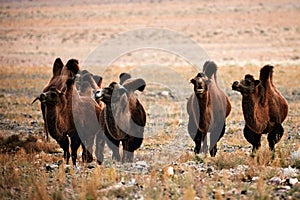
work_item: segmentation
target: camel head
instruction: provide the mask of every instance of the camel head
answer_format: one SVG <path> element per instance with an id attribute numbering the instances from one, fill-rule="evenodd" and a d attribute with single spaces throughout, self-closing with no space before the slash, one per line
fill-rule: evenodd
<path id="1" fill-rule="evenodd" d="M 38 100 L 43 103 L 52 105 L 56 105 L 62 102 L 63 101 L 62 98 L 64 94 L 64 91 L 61 91 L 59 90 L 55 87 L 51 87 L 49 90 L 49 91 L 41 93 L 40 96 L 36 97 L 36 99 L 31 103 L 33 103 Z"/>
<path id="2" fill-rule="evenodd" d="M 202 73 L 198 73 L 195 77 L 190 80 L 190 81 L 194 86 L 194 92 L 197 94 L 201 94 L 199 95 L 205 94 L 208 90 L 208 86 L 211 81 L 205 74 L 201 72 Z"/>
<path id="3" fill-rule="evenodd" d="M 252 94 L 250 93 L 255 93 L 257 91 L 257 87 L 261 84 L 261 81 L 259 80 L 255 80 L 253 76 L 249 74 L 248 74 L 240 81 L 235 81 L 232 85 L 232 90 L 238 91 L 243 95 Z"/>
<path id="4" fill-rule="evenodd" d="M 95 99 L 98 103 L 100 100 L 102 101 L 106 104 L 114 103 L 118 101 L 122 98 L 125 97 L 127 97 L 128 91 L 125 87 L 118 83 L 114 82 L 112 82 L 109 86 L 102 89 L 97 90 L 94 96 L 95 96 Z"/>
<path id="5" fill-rule="evenodd" d="M 129 96 L 128 94 L 132 93 L 137 90 L 141 92 L 143 92 L 146 86 L 146 83 L 144 79 L 140 78 L 130 78 L 125 80 L 122 84 L 114 82 L 111 83 L 108 87 L 101 89 L 99 89 L 95 92 L 94 97 L 97 102 L 102 101 L 106 104 L 108 104 L 112 102 L 116 102 L 122 99 L 125 100 Z"/>

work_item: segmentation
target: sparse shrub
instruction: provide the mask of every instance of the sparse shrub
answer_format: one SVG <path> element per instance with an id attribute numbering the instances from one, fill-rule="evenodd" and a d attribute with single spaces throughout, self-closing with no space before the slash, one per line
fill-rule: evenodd
<path id="1" fill-rule="evenodd" d="M 237 167 L 239 165 L 246 165 L 247 163 L 247 159 L 245 158 L 245 154 L 244 154 L 241 152 L 236 152 L 233 157 L 232 153 L 230 153 L 220 152 L 219 156 L 218 156 L 215 158 L 210 158 L 210 162 L 211 161 L 213 165 L 215 165 L 217 169 L 221 170 L 222 169 L 228 169 Z"/>

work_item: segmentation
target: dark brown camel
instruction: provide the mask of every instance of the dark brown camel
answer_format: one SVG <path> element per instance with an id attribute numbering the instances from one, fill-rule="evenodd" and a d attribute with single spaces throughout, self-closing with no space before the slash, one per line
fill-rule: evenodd
<path id="1" fill-rule="evenodd" d="M 49 133 L 59 144 L 64 151 L 64 157 L 68 165 L 68 162 L 70 157 L 69 148 L 69 142 L 68 135 L 71 140 L 71 151 L 73 165 L 76 165 L 77 151 L 81 143 L 82 144 L 83 152 L 82 158 L 84 162 L 92 162 L 92 147 L 97 134 L 99 139 L 101 135 L 99 132 L 99 116 L 102 109 L 91 97 L 80 97 L 74 85 L 75 75 L 79 69 L 78 60 L 70 59 L 64 68 L 71 71 L 60 75 L 62 76 L 57 78 L 57 82 L 66 80 L 61 91 L 56 86 L 52 86 L 45 92 L 41 94 L 38 98 L 42 103 L 44 107 L 44 115 L 46 128 Z M 102 133 L 102 141 L 98 139 L 99 143 L 98 148 L 102 148 L 102 150 L 97 150 L 103 153 L 104 141 L 104 136 Z M 100 163 L 103 161 L 103 155 L 99 154 L 97 158 Z"/>
<path id="2" fill-rule="evenodd" d="M 216 78 L 217 67 L 215 63 L 207 61 L 203 67 L 203 73 L 199 73 L 190 81 L 194 86 L 194 93 L 190 97 L 187 103 L 187 110 L 189 117 L 188 127 L 188 131 L 195 143 L 194 153 L 202 152 L 207 153 L 208 149 L 207 143 L 208 143 L 207 139 L 210 139 L 209 146 L 210 156 L 215 156 L 217 151 L 217 143 L 224 134 L 225 130 L 225 119 L 229 114 L 231 110 L 231 105 L 227 96 L 219 87 Z"/>
<path id="3" fill-rule="evenodd" d="M 244 135 L 248 142 L 250 142 L 253 146 L 253 154 L 261 145 L 261 134 L 268 134 L 267 139 L 271 150 L 274 151 L 275 145 L 281 138 L 284 132 L 282 125 L 281 125 L 285 119 L 288 113 L 288 104 L 285 98 L 282 96 L 273 83 L 272 77 L 273 71 L 273 66 L 267 65 L 260 70 L 260 76 L 259 80 L 255 80 L 252 75 L 247 74 L 243 80 L 239 81 L 235 81 L 232 86 L 232 89 L 237 91 L 241 93 L 242 97 L 242 106 L 244 118 L 246 124 L 244 128 Z"/>
<path id="4" fill-rule="evenodd" d="M 75 78 L 77 71 L 78 73 L 79 68 L 70 68 L 66 65 L 65 67 L 64 65 L 60 58 L 57 58 L 54 63 L 53 66 L 53 73 L 51 78 L 48 83 L 43 89 L 42 91 L 45 92 L 50 91 L 48 90 L 52 87 L 58 88 L 56 89 L 61 90 L 64 85 L 65 85 L 66 81 L 69 77 L 73 77 Z M 46 120 L 45 117 L 45 105 L 42 101 L 41 104 L 42 115 L 44 120 L 44 123 Z M 44 130 L 46 134 L 46 138 L 48 142 L 49 140 L 49 132 L 46 126 L 46 123 L 45 123 L 44 124 Z"/>
<path id="5" fill-rule="evenodd" d="M 102 112 L 100 121 L 103 121 L 104 126 L 103 127 L 107 140 L 106 139 L 108 146 L 113 150 L 113 158 L 119 161 L 121 160 L 119 150 L 119 145 L 122 140 L 123 150 L 122 162 L 132 162 L 134 155 L 134 151 L 138 149 L 141 145 L 143 141 L 143 137 L 144 127 L 146 123 L 146 113 L 142 105 L 133 92 L 136 90 L 143 91 L 146 85 L 145 81 L 142 79 L 132 79 L 134 78 L 124 80 L 123 85 L 113 82 L 107 87 L 95 94 L 96 101 L 103 101 L 105 104 L 104 112 Z"/>

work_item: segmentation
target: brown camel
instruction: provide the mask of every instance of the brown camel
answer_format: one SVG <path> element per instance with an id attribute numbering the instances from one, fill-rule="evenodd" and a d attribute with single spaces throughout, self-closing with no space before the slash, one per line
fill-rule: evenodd
<path id="1" fill-rule="evenodd" d="M 56 89 L 61 90 L 64 85 L 65 85 L 66 81 L 69 77 L 73 77 L 75 78 L 77 71 L 78 73 L 79 68 L 75 67 L 76 68 L 71 68 L 66 65 L 65 67 L 64 65 L 60 58 L 56 58 L 56 59 L 53 65 L 53 73 L 51 78 L 47 84 L 43 89 L 42 91 L 45 92 L 50 91 L 48 90 L 52 87 L 58 88 Z M 42 101 L 41 104 L 42 115 L 44 120 L 44 123 L 46 120 L 45 117 L 45 105 Z M 45 123 L 44 124 L 44 130 L 46 134 L 46 138 L 48 142 L 49 140 L 49 132 L 46 126 L 46 123 Z"/>
<path id="2" fill-rule="evenodd" d="M 216 78 L 217 67 L 215 63 L 207 61 L 203 67 L 203 73 L 199 73 L 190 81 L 194 86 L 194 93 L 190 97 L 187 103 L 187 110 L 189 117 L 188 127 L 188 131 L 195 143 L 194 153 L 199 153 L 200 151 L 205 153 L 208 151 L 207 140 L 208 138 L 210 140 L 209 145 L 210 156 L 215 156 L 217 151 L 217 143 L 224 134 L 225 130 L 225 119 L 229 114 L 231 110 L 231 105 L 227 96 L 219 87 Z M 207 134 L 209 131 L 210 135 Z"/>
<path id="3" fill-rule="evenodd" d="M 249 74 L 245 75 L 244 79 L 240 81 L 235 81 L 232 86 L 232 89 L 237 91 L 241 93 L 242 97 L 242 106 L 244 118 L 245 120 L 244 135 L 248 142 L 250 142 L 253 146 L 253 154 L 261 145 L 261 134 L 268 134 L 267 139 L 271 150 L 274 151 L 275 145 L 281 138 L 284 132 L 282 125 L 281 125 L 285 119 L 288 113 L 288 104 L 285 98 L 282 96 L 273 83 L 272 77 L 273 71 L 273 66 L 267 65 L 260 70 L 260 76 L 259 80 L 255 80 L 253 76 Z"/>
<path id="4" fill-rule="evenodd" d="M 75 75 L 79 69 L 78 60 L 70 59 L 64 68 L 65 68 L 72 72 L 61 74 L 61 77 L 57 77 L 58 82 L 65 80 L 64 75 L 68 77 L 61 91 L 55 86 L 50 87 L 47 92 L 42 93 L 38 98 L 44 106 L 44 115 L 46 128 L 51 136 L 56 140 L 64 151 L 64 157 L 68 165 L 68 162 L 70 157 L 69 148 L 69 142 L 68 135 L 71 140 L 71 151 L 73 165 L 76 165 L 77 153 L 78 148 L 82 143 L 83 153 L 82 158 L 84 162 L 92 162 L 92 147 L 97 134 L 99 144 L 98 145 L 98 151 L 103 153 L 97 153 L 97 159 L 100 164 L 103 160 L 104 136 L 102 133 L 102 140 L 100 139 L 101 133 L 99 133 L 100 129 L 99 124 L 99 116 L 102 109 L 91 97 L 80 97 L 74 85 Z"/>
<path id="5" fill-rule="evenodd" d="M 104 112 L 102 112 L 100 121 L 103 121 L 104 127 L 103 125 L 104 132 L 107 138 L 107 142 L 108 146 L 112 149 L 113 153 L 113 158 L 119 161 L 121 160 L 119 150 L 119 145 L 122 140 L 123 150 L 122 162 L 132 162 L 134 155 L 134 151 L 138 149 L 141 145 L 143 141 L 143 137 L 144 127 L 146 123 L 146 113 L 142 105 L 133 92 L 136 90 L 143 91 L 145 87 L 146 83 L 143 79 L 135 79 L 131 78 L 124 80 L 122 85 L 113 81 L 108 87 L 104 88 L 95 95 L 96 100 L 104 102 L 105 104 Z"/>

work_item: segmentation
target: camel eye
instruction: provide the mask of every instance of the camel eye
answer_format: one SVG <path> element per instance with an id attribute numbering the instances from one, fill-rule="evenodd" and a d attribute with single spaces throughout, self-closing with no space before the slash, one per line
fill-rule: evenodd
<path id="1" fill-rule="evenodd" d="M 58 96 L 54 93 L 51 93 L 50 95 L 51 99 L 53 99 L 57 97 Z"/>
<path id="2" fill-rule="evenodd" d="M 245 80 L 245 84 L 247 85 L 251 85 L 251 81 L 247 80 Z"/>

